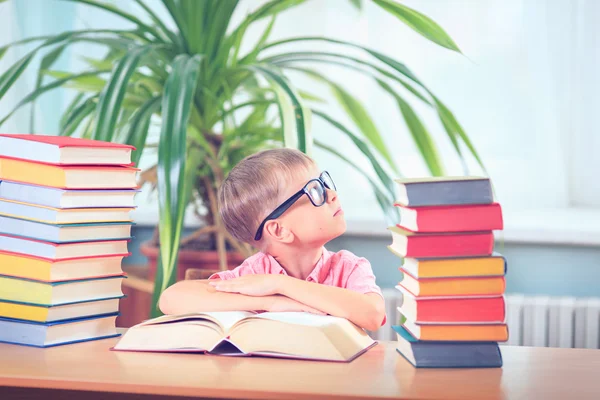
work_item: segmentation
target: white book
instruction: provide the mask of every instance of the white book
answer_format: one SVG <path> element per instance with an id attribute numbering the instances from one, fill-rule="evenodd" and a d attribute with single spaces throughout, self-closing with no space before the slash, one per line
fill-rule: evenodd
<path id="1" fill-rule="evenodd" d="M 135 207 L 135 195 L 141 191 L 138 189 L 120 189 L 98 190 L 87 190 L 83 189 L 75 190 L 62 189 L 7 181 L 0 181 L 0 198 L 13 201 L 57 208 L 101 208 L 110 207 L 131 208 Z"/>
<path id="2" fill-rule="evenodd" d="M 83 257 L 93 257 L 113 255 L 128 255 L 127 240 L 102 241 L 60 244 L 35 240 L 27 238 L 4 235 L 0 234 L 0 251 L 16 253 L 53 260 L 59 260 Z"/>
<path id="3" fill-rule="evenodd" d="M 130 213 L 134 208 L 91 208 L 61 209 L 0 199 L 0 215 L 4 216 L 54 224 L 92 223 L 97 222 L 131 222 Z"/>

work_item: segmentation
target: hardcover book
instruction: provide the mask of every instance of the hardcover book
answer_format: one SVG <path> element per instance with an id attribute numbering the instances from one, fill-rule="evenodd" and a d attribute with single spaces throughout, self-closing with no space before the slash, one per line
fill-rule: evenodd
<path id="1" fill-rule="evenodd" d="M 259 313 L 230 311 L 232 312 L 209 312 L 181 315 L 167 315 L 143 322 L 130 328 L 118 342 L 113 350 L 172 352 L 196 352 L 235 356 L 262 356 L 348 362 L 359 356 L 377 343 L 367 335 L 365 331 L 349 321 L 338 317 L 317 315 L 300 312 L 273 312 Z"/>

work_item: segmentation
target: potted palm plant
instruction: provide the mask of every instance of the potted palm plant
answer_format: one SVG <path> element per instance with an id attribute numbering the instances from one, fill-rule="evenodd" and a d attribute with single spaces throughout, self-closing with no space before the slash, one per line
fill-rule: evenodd
<path id="1" fill-rule="evenodd" d="M 367 75 L 396 103 L 407 128 L 407 140 L 413 140 L 432 175 L 444 175 L 444 169 L 428 130 L 411 106 L 411 102 L 422 102 L 435 110 L 457 154 L 462 158 L 461 146 L 465 146 L 483 167 L 474 147 L 450 110 L 401 62 L 374 50 L 351 42 L 316 36 L 293 37 L 271 41 L 271 31 L 278 15 L 300 5 L 305 0 L 271 0 L 265 2 L 234 26 L 232 16 L 238 6 L 238 0 L 163 0 L 160 13 L 145 0 L 135 0 L 140 14 L 131 14 L 115 5 L 96 0 L 72 0 L 112 14 L 134 25 L 133 29 L 89 29 L 63 32 L 57 35 L 27 38 L 0 48 L 0 57 L 12 46 L 35 42 L 36 47 L 0 75 L 0 99 L 38 54 L 42 53 L 36 86 L 0 122 L 0 126 L 18 109 L 51 90 L 62 87 L 73 88 L 79 92 L 62 116 L 59 133 L 135 145 L 133 160 L 137 164 L 144 151 L 157 148 L 157 163 L 142 172 L 141 179 L 158 189 L 159 217 L 157 236 L 160 252 L 154 286 L 154 306 L 163 290 L 176 280 L 185 210 L 191 206 L 206 223 L 189 238 L 183 239 L 185 245 L 205 238 L 207 249 L 217 255 L 219 268 L 224 269 L 253 252 L 252 248 L 228 235 L 220 220 L 215 199 L 218 188 L 232 167 L 245 156 L 267 147 L 288 146 L 309 153 L 314 145 L 347 162 L 350 167 L 367 178 L 383 212 L 391 222 L 397 217 L 392 206 L 395 195 L 392 176 L 400 176 L 400 171 L 365 107 L 339 83 L 319 72 L 318 65 L 324 63 Z M 450 50 L 459 52 L 458 47 L 440 26 L 424 15 L 392 0 L 372 0 L 372 5 L 380 7 L 426 38 Z M 337 150 L 310 133 L 311 118 L 323 119 L 336 134 L 348 137 L 370 163 L 373 173 L 363 170 Z M 87 58 L 87 68 L 79 71 L 53 71 L 52 66 L 63 50 L 80 41 L 105 46 L 108 52 L 100 58 Z M 310 77 L 331 93 L 353 122 L 350 126 L 334 119 L 314 93 L 310 94 L 298 87 L 289 76 L 290 71 Z M 248 37 L 248 28 L 262 21 L 265 29 L 249 51 L 242 51 L 242 41 Z M 296 44 L 325 44 L 337 48 L 329 51 L 298 51 Z M 148 134 L 153 120 L 160 122 L 160 134 L 157 140 Z M 145 246 L 146 254 L 158 253 L 157 246 Z M 365 57 L 351 56 L 348 49 L 362 53 Z"/>

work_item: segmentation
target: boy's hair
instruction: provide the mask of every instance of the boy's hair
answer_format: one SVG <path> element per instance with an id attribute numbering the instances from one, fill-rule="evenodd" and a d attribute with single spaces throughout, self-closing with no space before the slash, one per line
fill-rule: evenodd
<path id="1" fill-rule="evenodd" d="M 233 168 L 219 189 L 218 198 L 218 206 L 221 217 L 228 232 L 237 239 L 250 244 L 254 243 L 254 237 L 260 223 L 284 199 L 280 199 L 286 184 L 300 168 L 311 168 L 316 164 L 310 157 L 298 150 L 286 148 L 264 150 L 246 157 Z"/>

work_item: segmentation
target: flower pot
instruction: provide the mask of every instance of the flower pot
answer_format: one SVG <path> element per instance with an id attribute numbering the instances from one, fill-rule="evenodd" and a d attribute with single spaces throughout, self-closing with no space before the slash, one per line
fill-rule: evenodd
<path id="1" fill-rule="evenodd" d="M 177 281 L 183 280 L 185 276 L 186 271 L 191 268 L 204 270 L 206 278 L 211 274 L 220 270 L 219 264 L 219 260 L 217 251 L 205 251 L 180 249 L 177 264 Z M 140 247 L 140 252 L 148 258 L 148 279 L 153 280 L 156 272 L 157 262 L 159 255 L 159 248 L 150 242 L 143 242 Z M 240 254 L 236 252 L 228 252 L 227 257 L 228 269 L 233 269 L 242 263 L 245 258 Z"/>

